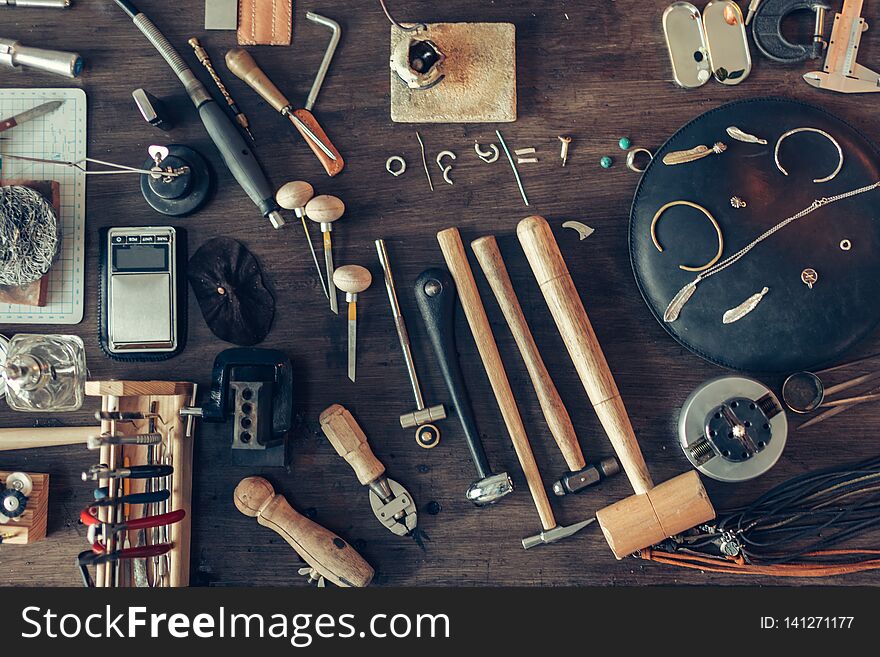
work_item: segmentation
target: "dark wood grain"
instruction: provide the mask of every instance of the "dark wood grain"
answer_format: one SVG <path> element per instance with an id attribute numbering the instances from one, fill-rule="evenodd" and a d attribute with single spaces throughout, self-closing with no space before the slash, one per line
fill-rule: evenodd
<path id="1" fill-rule="evenodd" d="M 697 384 L 722 372 L 677 345 L 654 320 L 639 295 L 629 265 L 626 236 L 629 206 L 638 177 L 625 168 L 618 138 L 652 149 L 693 116 L 727 101 L 761 95 L 780 95 L 817 103 L 876 137 L 880 129 L 875 97 L 834 95 L 810 89 L 799 77 L 808 67 L 784 67 L 756 56 L 751 78 L 733 89 L 713 82 L 690 92 L 673 87 L 660 24 L 664 0 L 485 2 L 463 0 L 391 2 L 400 19 L 513 21 L 517 27 L 519 121 L 500 127 L 512 147 L 537 146 L 541 163 L 521 167 L 532 207 L 524 208 L 506 162 L 485 166 L 471 152 L 474 139 L 492 141 L 494 125 L 426 125 L 419 128 L 432 158 L 442 148 L 458 152 L 452 188 L 433 170 L 437 191 L 429 192 L 420 164 L 414 127 L 389 121 L 388 24 L 375 2 L 324 1 L 314 6 L 296 2 L 293 46 L 252 48 L 256 60 L 290 98 L 304 101 L 330 35 L 303 17 L 310 8 L 342 23 L 344 36 L 314 112 L 347 161 L 346 171 L 331 181 L 292 127 L 224 68 L 223 53 L 234 44 L 234 33 L 204 32 L 202 1 L 142 2 L 144 9 L 206 82 L 185 40 L 197 34 L 251 122 L 259 156 L 275 185 L 299 178 L 344 199 L 348 210 L 334 230 L 336 262 L 369 266 L 376 283 L 360 297 L 358 382 L 346 380 L 345 320 L 329 313 L 299 226 L 275 233 L 230 178 L 173 74 L 122 12 L 109 0 L 78 0 L 68 12 L 1 8 L 2 34 L 26 43 L 80 51 L 89 65 L 78 82 L 89 96 L 89 155 L 137 165 L 151 143 L 187 143 L 203 152 L 218 170 L 218 190 L 206 209 L 172 224 L 187 228 L 192 249 L 218 234 L 234 236 L 254 251 L 278 297 L 275 326 L 263 346 L 283 349 L 295 363 L 296 426 L 289 469 L 248 470 L 229 464 L 230 429 L 202 424 L 198 430 L 193 508 L 192 584 L 198 585 L 301 585 L 296 556 L 283 540 L 234 510 L 231 493 L 241 477 L 263 475 L 297 508 L 351 541 L 377 570 L 376 584 L 386 585 L 803 584 L 807 581 L 725 577 L 614 558 L 594 527 L 552 546 L 523 551 L 519 540 L 541 528 L 462 313 L 456 318 L 461 357 L 490 461 L 513 474 L 519 490 L 496 507 L 476 510 L 463 497 L 475 475 L 455 420 L 441 422 L 442 444 L 433 450 L 421 450 L 396 418 L 414 406 L 372 243 L 379 236 L 387 240 L 428 403 L 446 400 L 411 292 L 412 281 L 427 266 L 443 264 L 434 233 L 458 225 L 465 241 L 495 233 L 539 347 L 573 419 L 589 459 L 612 453 L 590 408 L 514 235 L 515 224 L 529 213 L 544 214 L 554 227 L 569 219 L 583 220 L 597 231 L 582 243 L 571 230 L 556 233 L 613 371 L 655 480 L 663 481 L 689 467 L 675 439 L 678 407 Z M 103 357 L 97 343 L 97 232 L 103 226 L 168 222 L 144 204 L 136 179 L 89 180 L 85 319 L 78 327 L 1 327 L 4 333 L 71 330 L 86 339 L 91 377 L 189 379 L 207 387 L 212 359 L 225 345 L 210 334 L 192 296 L 188 345 L 182 355 L 165 364 L 120 365 Z M 76 518 L 92 493 L 78 473 L 95 458 L 87 449 L 74 447 L 0 453 L 0 467 L 51 473 L 48 540 L 33 546 L 0 546 L 0 585 L 77 585 L 74 557 L 84 546 L 85 531 Z M 367 494 L 318 430 L 319 411 L 337 401 L 352 410 L 390 474 L 410 489 L 420 507 L 419 524 L 431 538 L 424 549 L 383 529 L 370 513 Z M 880 407 L 867 405 L 792 438 L 778 466 L 756 481 L 737 486 L 706 482 L 718 508 L 744 502 L 794 474 L 875 454 Z M 499 308 L 478 268 L 475 274 L 539 464 L 548 483 L 564 469 Z M 631 493 L 623 476 L 581 495 L 553 501 L 560 522 L 570 524 Z M 166 99 L 176 114 L 177 127 L 167 135 L 144 124 L 129 95 L 139 85 Z M 68 81 L 34 72 L 16 74 L 0 68 L 0 86 L 65 86 Z M 864 35 L 858 61 L 880 67 L 880 41 L 874 28 Z M 394 179 L 383 170 L 386 157 L 401 153 L 410 165 L 406 175 Z M 879 584 L 880 575 L 864 574 L 823 580 L 830 584 Z M 567 167 L 559 167 L 557 134 L 574 136 Z M 36 419 L 4 408 L 0 420 L 4 426 L 24 426 Z M 95 401 L 81 412 L 55 418 L 70 425 L 88 422 Z M 606 153 L 616 159 L 610 171 L 597 166 Z M 880 340 L 871 338 L 858 353 L 876 351 Z M 429 502 L 439 502 L 439 514 L 427 513 Z"/>

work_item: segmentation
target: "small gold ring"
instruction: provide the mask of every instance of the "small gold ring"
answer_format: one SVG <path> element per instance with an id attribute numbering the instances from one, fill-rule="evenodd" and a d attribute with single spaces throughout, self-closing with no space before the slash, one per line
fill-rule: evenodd
<path id="1" fill-rule="evenodd" d="M 653 160 L 653 154 L 648 149 L 639 147 L 629 150 L 626 157 L 626 166 L 633 172 L 641 173 L 645 171 L 647 167 L 647 165 L 643 168 L 638 168 L 635 164 L 635 158 L 640 153 L 645 153 L 648 157 L 648 163 Z"/>
<path id="2" fill-rule="evenodd" d="M 656 236 L 656 226 L 661 215 L 671 207 L 683 205 L 699 210 L 709 219 L 716 231 L 718 239 L 718 249 L 716 254 L 707 264 L 697 267 L 682 265 L 678 265 L 681 270 L 692 272 L 701 272 L 713 266 L 721 257 L 723 250 L 723 235 L 719 224 L 707 209 L 693 202 L 681 200 L 677 200 L 668 203 L 661 207 L 656 213 L 653 218 L 650 229 L 651 236 L 653 243 L 659 252 L 663 253 L 663 249 Z"/>

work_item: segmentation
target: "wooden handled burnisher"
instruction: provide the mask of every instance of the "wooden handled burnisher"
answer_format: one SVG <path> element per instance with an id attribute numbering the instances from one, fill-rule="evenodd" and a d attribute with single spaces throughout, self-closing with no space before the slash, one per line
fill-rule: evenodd
<path id="1" fill-rule="evenodd" d="M 696 472 L 689 472 L 654 488 L 651 478 L 614 379 L 549 225 L 543 217 L 531 216 L 521 221 L 517 228 L 518 238 L 589 399 L 637 495 L 599 511 L 597 518 L 615 555 L 620 558 L 715 517 L 714 510 Z"/>
<path id="2" fill-rule="evenodd" d="M 278 533 L 312 568 L 311 578 L 324 577 L 340 587 L 366 587 L 373 578 L 374 570 L 347 542 L 328 530 L 295 511 L 283 496 L 276 494 L 271 484 L 265 478 L 253 476 L 243 479 L 235 489 L 233 497 L 236 508 L 245 515 L 257 518 L 258 523 Z"/>

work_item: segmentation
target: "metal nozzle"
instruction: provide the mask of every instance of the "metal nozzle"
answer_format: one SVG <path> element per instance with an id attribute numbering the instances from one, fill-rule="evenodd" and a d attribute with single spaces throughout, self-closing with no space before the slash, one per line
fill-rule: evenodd
<path id="1" fill-rule="evenodd" d="M 11 68 L 26 67 L 37 69 L 70 78 L 76 78 L 83 70 L 83 61 L 81 56 L 77 53 L 22 46 L 19 42 L 12 39 L 0 38 L 0 63 Z"/>
<path id="2" fill-rule="evenodd" d="M 275 229 L 279 229 L 283 227 L 286 223 L 281 214 L 276 210 L 272 210 L 267 216 L 270 222 Z"/>

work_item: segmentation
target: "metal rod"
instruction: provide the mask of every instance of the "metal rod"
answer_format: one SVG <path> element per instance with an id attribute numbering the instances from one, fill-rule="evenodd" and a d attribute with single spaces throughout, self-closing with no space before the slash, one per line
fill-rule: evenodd
<path id="1" fill-rule="evenodd" d="M 301 129 L 307 138 L 320 148 L 320 150 L 332 160 L 336 161 L 337 157 L 300 118 L 293 113 L 292 109 L 289 107 L 281 112 L 288 117 L 297 127 Z"/>
<path id="2" fill-rule="evenodd" d="M 306 17 L 309 20 L 329 28 L 332 33 L 331 39 L 328 45 L 311 88 L 305 104 L 305 109 L 311 111 L 315 103 L 332 60 L 341 36 L 341 26 L 335 21 L 331 19 L 313 12 L 307 12 Z"/>
<path id="3" fill-rule="evenodd" d="M 425 408 L 423 396 L 417 376 L 408 333 L 397 296 L 395 284 L 385 243 L 383 239 L 376 239 L 375 243 L 380 263 L 384 272 L 385 285 L 391 307 L 396 329 L 416 404 L 417 410 L 421 410 Z"/>
<path id="4" fill-rule="evenodd" d="M 513 158 L 499 130 L 496 130 L 496 134 L 509 161 L 511 167 L 518 187 L 526 206 L 529 206 L 529 202 L 521 180 L 520 176 Z"/>

